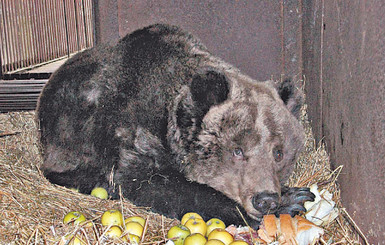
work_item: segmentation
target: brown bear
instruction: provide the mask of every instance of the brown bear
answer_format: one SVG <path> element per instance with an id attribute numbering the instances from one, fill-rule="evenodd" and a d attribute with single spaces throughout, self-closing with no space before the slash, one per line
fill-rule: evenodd
<path id="1" fill-rule="evenodd" d="M 258 82 L 243 74 L 239 70 L 210 54 L 200 42 L 190 34 L 174 26 L 157 24 L 136 31 L 126 36 L 114 47 L 96 47 L 75 55 L 53 74 L 41 94 L 37 110 L 37 120 L 40 127 L 41 148 L 44 161 L 40 169 L 52 183 L 77 188 L 84 193 L 90 193 L 95 186 L 105 187 L 112 197 L 117 197 L 119 185 L 124 196 L 136 205 L 150 207 L 155 211 L 170 217 L 179 218 L 188 211 L 199 212 L 204 218 L 217 217 L 229 224 L 243 224 L 242 213 L 249 225 L 257 227 L 262 215 L 270 213 L 289 213 L 293 215 L 304 210 L 303 202 L 315 198 L 307 188 L 288 188 L 283 185 L 293 170 L 294 162 L 304 143 L 304 132 L 298 118 L 302 95 L 289 80 L 278 83 L 270 81 Z"/>

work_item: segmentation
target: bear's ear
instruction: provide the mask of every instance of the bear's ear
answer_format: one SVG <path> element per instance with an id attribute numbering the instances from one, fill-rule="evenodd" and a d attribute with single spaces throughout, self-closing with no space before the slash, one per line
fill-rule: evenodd
<path id="1" fill-rule="evenodd" d="M 200 130 L 201 125 L 203 118 L 212 106 L 219 104 L 227 99 L 229 92 L 229 84 L 225 75 L 212 69 L 200 69 L 192 78 L 190 86 L 186 86 L 181 89 L 180 94 L 176 97 L 173 111 L 172 120 L 173 127 L 175 127 L 175 135 L 179 137 L 177 140 L 183 142 L 182 144 L 188 145 L 189 141 L 193 140 L 196 135 Z"/>
<path id="2" fill-rule="evenodd" d="M 197 117 L 204 116 L 213 105 L 216 105 L 221 103 L 227 99 L 229 92 L 229 84 L 226 76 L 222 73 L 212 69 L 213 68 L 206 68 L 200 70 L 193 78 L 191 83 L 190 88 L 191 95 L 198 113 Z"/>
<path id="3" fill-rule="evenodd" d="M 299 118 L 300 113 L 300 109 L 303 104 L 303 100 L 304 96 L 302 91 L 296 87 L 294 83 L 289 79 L 287 79 L 277 85 L 277 90 L 279 95 L 291 113 L 297 118 Z"/>

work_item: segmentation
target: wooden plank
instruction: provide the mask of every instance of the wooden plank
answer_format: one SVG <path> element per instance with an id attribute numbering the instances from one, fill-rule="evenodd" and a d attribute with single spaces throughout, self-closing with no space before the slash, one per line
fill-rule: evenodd
<path id="1" fill-rule="evenodd" d="M 4 112 L 26 110 L 35 110 L 38 98 L 45 84 L 47 83 L 48 79 L 42 79 L 36 80 L 30 79 L 32 80 L 0 80 L 0 112 Z"/>

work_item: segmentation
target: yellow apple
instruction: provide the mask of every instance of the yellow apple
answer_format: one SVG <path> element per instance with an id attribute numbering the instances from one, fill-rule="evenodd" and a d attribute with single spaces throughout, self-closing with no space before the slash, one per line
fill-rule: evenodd
<path id="1" fill-rule="evenodd" d="M 225 245 L 229 245 L 232 241 L 233 243 L 233 236 L 224 229 L 218 228 L 209 233 L 208 240 L 215 239 L 222 241 Z"/>
<path id="2" fill-rule="evenodd" d="M 205 244 L 206 245 L 223 245 L 225 244 L 221 241 L 217 239 L 210 239 L 212 240 L 208 240 Z"/>
<path id="3" fill-rule="evenodd" d="M 223 242 L 217 239 L 210 239 L 212 240 L 208 240 L 205 244 L 206 245 L 225 245 Z"/>
<path id="4" fill-rule="evenodd" d="M 120 239 L 124 241 L 126 241 L 126 238 L 124 237 L 121 238 L 121 237 L 123 233 L 120 227 L 113 225 L 115 226 L 111 226 L 107 232 L 105 234 L 106 237 L 113 239 Z"/>
<path id="5" fill-rule="evenodd" d="M 186 237 L 183 245 L 203 245 L 205 244 L 207 240 L 206 239 L 202 234 L 198 233 L 194 233 Z"/>
<path id="6" fill-rule="evenodd" d="M 91 192 L 91 196 L 93 196 L 97 197 L 101 199 L 106 199 L 108 198 L 108 194 L 106 190 L 104 188 L 100 187 L 98 187 L 94 188 Z"/>
<path id="7" fill-rule="evenodd" d="M 170 228 L 167 234 L 167 238 L 173 241 L 175 245 L 183 245 L 185 239 L 189 234 L 190 236 L 190 231 L 186 226 L 182 225 L 177 225 Z"/>
<path id="8" fill-rule="evenodd" d="M 185 214 L 184 215 L 181 220 L 181 224 L 184 225 L 187 221 L 188 220 L 191 218 L 197 218 L 204 219 L 198 214 L 193 212 L 189 212 Z"/>
<path id="9" fill-rule="evenodd" d="M 63 219 L 63 223 L 65 224 L 74 223 L 72 224 L 77 225 L 86 220 L 85 216 L 81 213 L 76 211 L 73 211 L 66 214 Z"/>
<path id="10" fill-rule="evenodd" d="M 207 238 L 208 236 L 213 230 L 218 228 L 225 229 L 226 227 L 225 223 L 221 220 L 217 218 L 213 218 L 209 220 L 206 222 L 207 228 L 206 234 Z"/>
<path id="11" fill-rule="evenodd" d="M 140 224 L 144 227 L 145 223 L 146 220 L 143 218 L 139 216 L 133 216 L 126 218 L 124 222 L 125 224 L 132 221 L 137 222 Z"/>
<path id="12" fill-rule="evenodd" d="M 206 235 L 207 226 L 203 219 L 199 218 L 189 218 L 185 224 L 186 227 L 190 230 L 191 234 L 198 233 L 204 236 Z"/>
<path id="13" fill-rule="evenodd" d="M 65 238 L 64 238 L 66 243 L 64 244 L 73 245 L 83 245 L 87 244 L 76 236 L 74 238 L 74 236 L 70 234 L 70 235 L 65 236 Z"/>
<path id="14" fill-rule="evenodd" d="M 246 242 L 241 240 L 236 240 L 238 241 L 234 241 L 229 244 L 231 245 L 250 245 Z"/>
<path id="15" fill-rule="evenodd" d="M 140 237 L 132 234 L 129 234 L 125 237 L 127 237 L 127 241 L 131 244 L 139 244 L 140 240 Z"/>
<path id="16" fill-rule="evenodd" d="M 141 237 L 143 233 L 143 226 L 137 222 L 133 221 L 132 221 L 125 223 L 125 230 L 130 234 L 137 235 L 135 236 Z"/>
<path id="17" fill-rule="evenodd" d="M 119 210 L 113 209 L 111 210 L 109 210 L 104 213 L 103 214 L 101 218 L 101 222 L 103 226 L 115 225 L 119 226 L 123 226 L 123 218 L 122 214 Z"/>

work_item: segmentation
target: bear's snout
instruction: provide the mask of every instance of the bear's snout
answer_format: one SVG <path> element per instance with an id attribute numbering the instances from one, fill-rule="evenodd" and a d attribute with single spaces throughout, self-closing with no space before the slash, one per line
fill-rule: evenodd
<path id="1" fill-rule="evenodd" d="M 252 198 L 252 203 L 255 209 L 259 211 L 262 214 L 269 214 L 274 213 L 278 210 L 279 206 L 279 196 L 277 193 L 261 192 L 260 192 Z"/>

